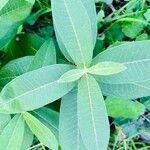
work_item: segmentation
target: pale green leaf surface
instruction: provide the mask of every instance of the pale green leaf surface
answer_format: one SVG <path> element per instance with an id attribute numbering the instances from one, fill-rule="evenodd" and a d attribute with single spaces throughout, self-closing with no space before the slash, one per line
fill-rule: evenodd
<path id="1" fill-rule="evenodd" d="M 139 116 L 143 114 L 144 114 L 145 110 L 145 106 L 143 104 L 136 101 L 134 102 L 130 100 L 124 99 L 115 98 L 111 97 L 107 97 L 105 101 L 109 117 L 110 116 L 116 118 L 122 118 L 120 117 L 124 118 L 133 119 L 138 119 Z"/>
<path id="2" fill-rule="evenodd" d="M 20 150 L 23 140 L 24 133 L 25 127 L 25 123 L 21 115 L 17 115 L 12 118 L 12 119 L 7 125 L 4 129 L 1 135 L 0 136 L 0 149 L 3 150 L 5 147 L 5 150 L 11 150 L 13 147 L 13 150 Z"/>
<path id="3" fill-rule="evenodd" d="M 88 150 L 94 149 L 95 150 L 106 150 L 108 145 L 110 133 L 109 124 L 107 113 L 104 100 L 100 89 L 98 84 L 95 79 L 91 76 L 90 75 L 86 75 L 79 80 L 78 91 L 78 110 L 79 124 L 81 135 L 81 136 L 83 139 L 83 141 L 86 146 Z"/>
<path id="4" fill-rule="evenodd" d="M 93 43 L 92 32 L 90 19 L 86 9 L 81 0 L 59 0 L 61 1 L 52 0 L 52 10 L 53 14 L 54 26 L 59 34 L 59 37 L 64 45 L 69 54 L 76 64 L 82 66 L 88 66 L 91 62 L 92 57 L 93 53 L 94 44 Z"/>
<path id="5" fill-rule="evenodd" d="M 89 73 L 99 75 L 110 75 L 119 73 L 125 70 L 126 70 L 126 69 L 125 65 L 121 64 L 122 63 L 111 62 L 105 61 L 107 62 L 101 62 L 89 68 L 88 71 Z"/>
<path id="6" fill-rule="evenodd" d="M 39 140 L 39 141 L 49 148 L 53 150 L 58 150 L 58 143 L 55 136 L 54 135 L 49 128 L 48 128 L 41 122 L 32 115 L 31 114 L 26 112 L 26 113 L 23 114 L 23 116 L 26 121 L 26 122 L 31 130 L 36 136 Z"/>
<path id="7" fill-rule="evenodd" d="M 58 82 L 59 79 L 61 75 L 73 68 L 73 66 L 69 65 L 62 65 L 56 64 L 58 65 L 53 65 L 44 67 L 24 74 L 16 78 L 7 84 L 3 89 L 1 93 L 1 97 L 2 101 L 0 104 L 0 112 L 9 113 L 18 113 L 22 112 L 36 109 L 48 104 L 60 98 L 70 91 L 74 86 L 74 84 L 72 83 L 62 83 Z"/>
<path id="8" fill-rule="evenodd" d="M 60 115 L 59 128 L 59 136 L 60 144 L 62 148 L 62 149 L 67 150 L 86 150 L 86 148 L 83 143 L 80 132 L 79 125 L 79 121 L 77 107 L 77 89 L 75 89 L 73 90 L 62 98 L 61 103 Z"/>
<path id="9" fill-rule="evenodd" d="M 6 114 L 0 114 L 0 135 L 1 133 L 2 132 L 4 128 L 8 123 L 11 119 L 11 116 Z"/>
<path id="10" fill-rule="evenodd" d="M 94 2 L 94 0 L 82 0 L 82 2 L 84 6 L 86 9 L 87 13 L 89 16 L 89 18 L 91 23 L 91 27 L 93 36 L 92 35 L 93 39 L 93 45 L 95 45 L 97 36 L 97 19 L 96 8 Z"/>
<path id="11" fill-rule="evenodd" d="M 73 82 L 81 78 L 84 74 L 84 70 L 82 69 L 73 69 L 65 73 L 60 77 L 59 82 L 63 83 L 72 82 Z"/>
<path id="12" fill-rule="evenodd" d="M 34 57 L 29 67 L 28 71 L 30 71 L 41 68 L 41 67 L 50 65 L 55 64 L 56 64 L 56 52 L 54 43 L 52 39 L 48 39 L 48 40 L 44 42 L 44 43 L 41 47 L 37 52 Z"/>
<path id="13" fill-rule="evenodd" d="M 23 140 L 22 145 L 20 150 L 27 150 L 29 147 L 30 149 L 30 147 L 32 144 L 34 138 L 33 134 L 27 125 L 26 123 L 25 128 L 25 130 Z"/>
<path id="14" fill-rule="evenodd" d="M 107 84 L 100 82 L 102 83 L 99 83 L 103 93 L 106 96 L 110 96 L 123 98 L 128 99 L 136 99 L 142 97 L 146 97 L 150 95 L 150 80 L 143 82 L 137 82 L 126 84 Z"/>
<path id="15" fill-rule="evenodd" d="M 135 41 L 137 42 L 132 42 L 124 44 L 114 47 L 110 48 L 96 56 L 93 61 L 93 65 L 104 61 L 112 61 L 120 63 L 123 63 L 127 68 L 126 70 L 118 74 L 113 75 L 99 78 L 101 79 L 98 80 L 105 83 L 114 84 L 125 84 L 133 82 L 142 82 L 146 81 L 150 79 L 150 50 L 148 49 L 150 46 L 150 41 Z"/>
<path id="16" fill-rule="evenodd" d="M 9 82 L 18 76 L 22 74 L 27 72 L 27 69 L 33 58 L 32 56 L 27 56 L 13 60 L 8 63 L 3 67 L 0 70 L 0 86 L 2 86 L 2 87 L 6 85 Z"/>
<path id="17" fill-rule="evenodd" d="M 58 112 L 55 112 L 55 111 L 45 107 L 38 109 L 31 112 L 35 117 L 39 120 L 52 131 L 57 138 L 58 138 L 58 130 L 59 120 L 59 116 Z"/>

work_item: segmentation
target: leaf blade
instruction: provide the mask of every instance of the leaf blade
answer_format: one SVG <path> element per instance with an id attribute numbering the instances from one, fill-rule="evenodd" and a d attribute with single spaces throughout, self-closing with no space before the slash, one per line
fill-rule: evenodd
<path id="1" fill-rule="evenodd" d="M 81 137 L 79 126 L 78 114 L 77 105 L 77 89 L 75 89 L 73 90 L 62 98 L 61 105 L 60 114 L 59 129 L 60 135 L 59 133 L 59 138 L 62 149 L 69 150 L 86 150 L 86 148 L 83 143 L 83 141 Z"/>
<path id="2" fill-rule="evenodd" d="M 37 52 L 34 57 L 28 69 L 28 71 L 30 71 L 41 68 L 41 67 L 51 65 L 56 64 L 56 51 L 54 43 L 52 39 L 49 39 L 44 42 L 44 43 Z"/>
<path id="3" fill-rule="evenodd" d="M 97 83 L 93 77 L 89 75 L 86 75 L 84 78 L 83 76 L 79 82 L 78 89 L 78 106 L 79 114 L 78 112 L 80 131 L 81 131 L 81 135 L 85 144 L 86 145 L 88 150 L 95 149 L 95 150 L 99 150 L 103 149 L 106 150 L 108 145 L 109 139 L 109 125 L 107 113 L 103 97 L 101 93 L 101 91 Z M 86 121 L 86 125 L 85 123 Z"/>
<path id="4" fill-rule="evenodd" d="M 88 71 L 89 73 L 99 75 L 109 75 L 116 74 L 122 72 L 128 68 L 124 67 L 126 66 L 120 63 L 112 62 L 105 61 L 107 62 L 101 62 L 89 68 Z"/>
<path id="5" fill-rule="evenodd" d="M 43 124 L 37 119 L 29 113 L 27 113 L 27 112 L 23 114 L 23 116 L 26 121 L 26 122 L 32 131 L 37 137 L 39 139 L 41 143 L 46 144 L 44 145 L 52 149 L 57 150 L 58 148 L 58 143 L 53 133 Z"/>
<path id="6" fill-rule="evenodd" d="M 81 0 L 76 0 L 78 1 L 72 0 L 73 1 L 65 0 L 61 0 L 60 2 L 53 0 L 52 1 L 52 8 L 54 24 L 54 25 L 56 29 L 58 35 L 59 33 L 59 38 L 61 38 L 62 42 L 64 45 L 69 54 L 76 64 L 82 66 L 86 66 L 90 64 L 92 58 L 94 45 L 93 44 L 92 33 L 90 20 L 88 15 L 86 9 Z M 62 23 L 61 24 L 57 21 L 60 21 L 60 19 Z M 76 55 L 73 54 L 76 53 Z"/>
<path id="7" fill-rule="evenodd" d="M 84 70 L 82 69 L 73 69 L 65 73 L 60 77 L 59 82 L 63 83 L 72 82 L 76 81 L 77 80 L 83 76 L 84 72 Z"/>
<path id="8" fill-rule="evenodd" d="M 36 109 L 41 107 L 58 99 L 70 91 L 74 86 L 73 82 L 68 84 L 59 83 L 58 81 L 61 75 L 67 71 L 68 71 L 74 67 L 70 65 L 62 65 L 56 64 L 58 65 L 53 65 L 44 67 L 24 74 L 16 78 L 7 84 L 3 89 L 1 93 L 2 102 L 0 104 L 0 111 L 4 113 L 18 113 L 22 112 Z"/>
<path id="9" fill-rule="evenodd" d="M 148 41 L 138 41 L 134 42 L 128 42 L 124 44 L 114 47 L 110 48 L 96 56 L 93 61 L 93 65 L 99 62 L 104 61 L 113 61 L 121 63 L 123 63 L 127 68 L 125 71 L 115 75 L 112 75 L 108 77 L 102 77 L 99 81 L 104 83 L 113 84 L 127 84 L 133 82 L 143 82 L 147 80 L 149 80 L 150 74 L 150 54 L 148 50 L 146 48 L 150 46 L 150 42 Z"/>
<path id="10" fill-rule="evenodd" d="M 23 140 L 24 131 L 25 127 L 25 123 L 21 115 L 16 115 L 9 123 L 5 128 L 0 136 L 0 140 L 1 144 L 0 145 L 0 149 L 3 149 L 5 147 L 6 150 L 8 150 L 12 149 L 12 146 L 14 150 L 20 150 Z M 6 140 L 7 139 L 9 140 Z"/>

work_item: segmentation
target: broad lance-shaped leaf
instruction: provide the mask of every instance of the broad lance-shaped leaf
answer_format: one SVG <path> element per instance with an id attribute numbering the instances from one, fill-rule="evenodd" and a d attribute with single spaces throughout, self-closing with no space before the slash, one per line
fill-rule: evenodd
<path id="1" fill-rule="evenodd" d="M 118 74 L 113 75 L 104 77 L 104 76 L 99 78 L 99 81 L 104 83 L 115 84 L 125 84 L 137 82 L 143 82 L 150 79 L 150 52 L 148 48 L 150 47 L 150 41 L 139 41 L 137 42 L 132 42 L 124 44 L 114 47 L 110 48 L 107 50 L 99 54 L 93 61 L 93 65 L 94 65 L 100 62 L 107 61 L 112 61 L 120 63 L 123 63 L 127 68 L 126 70 Z"/>
<path id="2" fill-rule="evenodd" d="M 101 62 L 89 68 L 88 71 L 89 73 L 99 75 L 110 75 L 119 73 L 125 70 L 126 70 L 126 66 L 120 63 L 113 62 L 109 62 L 108 61 L 104 62 Z"/>
<path id="3" fill-rule="evenodd" d="M 8 123 L 11 119 L 11 116 L 6 114 L 0 114 L 0 134 L 1 134 L 3 130 Z"/>
<path id="4" fill-rule="evenodd" d="M 123 99 L 115 98 L 111 97 L 107 97 L 105 101 L 106 107 L 107 107 L 108 115 L 115 118 L 119 118 L 123 117 L 121 118 L 137 119 L 140 115 L 144 114 L 145 110 L 145 106 L 143 104 L 136 101 L 135 102 L 131 100 Z"/>
<path id="5" fill-rule="evenodd" d="M 0 10 L 6 5 L 9 0 L 3 0 L 1 1 L 0 2 Z"/>
<path id="6" fill-rule="evenodd" d="M 18 27 L 22 24 L 29 14 L 33 5 L 35 1 L 36 0 L 9 0 L 7 4 L 0 10 L 0 42 L 0 47 L 2 47 L 6 45 L 15 35 L 17 32 Z"/>
<path id="7" fill-rule="evenodd" d="M 59 38 L 65 47 L 68 53 L 74 61 L 76 65 L 83 66 L 87 66 L 91 63 L 93 52 L 94 45 L 93 40 L 92 34 L 91 21 L 89 17 L 89 15 L 86 8 L 83 4 L 81 0 L 59 0 L 61 1 L 52 0 L 52 10 L 53 14 L 54 26 L 59 37 Z"/>
<path id="8" fill-rule="evenodd" d="M 94 2 L 93 0 L 83 0 L 81 1 L 86 9 L 87 12 L 89 16 L 89 18 L 91 22 L 92 34 L 93 34 L 92 38 L 93 36 L 93 44 L 95 45 L 97 34 L 97 22 L 96 11 L 95 7 Z M 59 34 L 56 29 L 55 27 L 55 31 L 58 43 L 59 43 L 59 46 L 62 52 L 67 59 L 71 62 L 73 62 L 73 61 L 66 49 L 66 48 L 61 39 L 59 36 Z"/>
<path id="9" fill-rule="evenodd" d="M 59 82 L 63 83 L 72 82 L 77 80 L 83 76 L 85 72 L 84 71 L 83 69 L 73 69 L 65 73 L 60 77 Z"/>
<path id="10" fill-rule="evenodd" d="M 83 139 L 83 141 L 87 148 L 89 150 L 93 149 L 94 150 L 106 150 L 108 145 L 110 133 L 109 130 L 109 123 L 106 109 L 104 100 L 100 89 L 98 84 L 95 79 L 91 76 L 90 75 L 86 75 L 79 80 L 78 91 L 78 109 L 79 125 L 81 136 Z"/>
<path id="11" fill-rule="evenodd" d="M 107 84 L 100 82 L 102 83 L 99 83 L 103 93 L 106 96 L 110 96 L 123 98 L 128 99 L 136 99 L 142 97 L 146 97 L 150 95 L 150 80 L 143 82 L 137 82 L 126 84 Z"/>
<path id="12" fill-rule="evenodd" d="M 60 113 L 59 128 L 59 138 L 60 144 L 62 148 L 62 149 L 67 150 L 87 150 L 83 143 L 80 132 L 79 125 L 79 121 L 77 107 L 77 89 L 75 89 L 73 90 L 62 98 L 61 103 Z"/>
<path id="13" fill-rule="evenodd" d="M 48 128 L 32 115 L 29 113 L 27 112 L 23 114 L 23 116 L 26 121 L 26 122 L 31 130 L 36 136 L 39 140 L 39 141 L 49 148 L 53 150 L 58 150 L 58 143 L 56 138 L 49 128 Z"/>
<path id="14" fill-rule="evenodd" d="M 72 83 L 62 83 L 58 82 L 59 79 L 61 75 L 73 68 L 73 66 L 69 65 L 65 65 L 57 64 L 55 65 L 47 66 L 37 70 L 26 73 L 16 78 L 7 84 L 3 89 L 1 93 L 1 97 L 2 101 L 0 104 L 0 112 L 7 113 L 19 113 L 21 112 L 33 110 L 44 106 L 60 98 L 70 91 L 74 86 L 74 84 Z"/>
<path id="15" fill-rule="evenodd" d="M 39 120 L 52 131 L 57 138 L 58 140 L 58 130 L 59 120 L 59 116 L 58 112 L 56 112 L 48 108 L 44 107 L 39 109 L 38 109 L 31 112 L 32 114 L 33 115 Z"/>
<path id="16" fill-rule="evenodd" d="M 1 135 L 0 136 L 0 148 L 1 150 L 5 148 L 5 150 L 11 150 L 13 147 L 13 150 L 20 150 L 22 145 L 24 135 L 25 127 L 25 122 L 22 117 L 22 115 L 17 115 L 12 118 L 12 119 L 4 129 Z"/>
<path id="17" fill-rule="evenodd" d="M 3 67 L 0 70 L 0 86 L 2 87 L 6 85 L 6 84 L 18 76 L 27 72 L 27 70 L 33 58 L 33 56 L 24 56 L 26 57 L 19 58 L 11 61 Z"/>
<path id="18" fill-rule="evenodd" d="M 41 47 L 37 52 L 32 61 L 29 67 L 28 71 L 30 71 L 41 68 L 41 67 L 50 65 L 55 64 L 56 64 L 56 53 L 55 46 L 53 40 L 54 39 L 48 39 L 48 40 L 44 42 L 44 43 Z"/>

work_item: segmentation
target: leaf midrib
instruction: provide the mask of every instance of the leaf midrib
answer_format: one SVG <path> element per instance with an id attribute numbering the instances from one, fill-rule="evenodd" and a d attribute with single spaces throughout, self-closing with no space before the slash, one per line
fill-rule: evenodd
<path id="1" fill-rule="evenodd" d="M 24 93 L 16 97 L 8 99 L 10 100 L 8 101 L 4 103 L 5 102 L 0 103 L 0 107 L 1 107 L 7 104 L 12 102 L 21 97 L 31 93 L 38 90 L 46 87 L 54 83 L 58 83 L 58 80 L 55 80 L 55 81 L 48 83 L 34 89 Z M 19 101 L 22 99 L 17 100 Z M 2 97 L 2 99 L 3 99 L 3 98 Z"/>
<path id="2" fill-rule="evenodd" d="M 73 29 L 73 31 L 75 35 L 76 39 L 79 49 L 82 60 L 82 62 L 85 68 L 86 64 L 84 58 L 84 57 L 80 43 L 78 37 L 74 24 L 72 19 L 69 13 L 68 7 L 66 1 L 67 0 L 63 0 L 64 2 L 65 8 L 66 6 L 66 11 L 68 15 L 69 19 Z"/>

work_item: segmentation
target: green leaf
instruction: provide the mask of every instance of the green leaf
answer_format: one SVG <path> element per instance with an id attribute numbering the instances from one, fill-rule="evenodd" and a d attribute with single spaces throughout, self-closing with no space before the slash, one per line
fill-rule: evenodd
<path id="1" fill-rule="evenodd" d="M 22 112 L 36 109 L 48 104 L 60 98 L 70 91 L 74 86 L 74 83 L 66 84 L 58 82 L 59 79 L 61 75 L 73 68 L 73 66 L 69 65 L 62 65 L 56 64 L 58 65 L 53 65 L 44 67 L 40 69 L 26 73 L 16 78 L 7 84 L 3 89 L 1 93 L 1 97 L 2 101 L 0 104 L 0 112 L 9 113 L 18 113 Z"/>
<path id="2" fill-rule="evenodd" d="M 36 136 L 39 140 L 39 141 L 49 148 L 54 150 L 58 150 L 58 143 L 54 135 L 51 131 L 50 129 L 49 129 L 37 119 L 29 113 L 28 114 L 27 112 L 23 114 L 23 116 L 31 130 Z"/>
<path id="3" fill-rule="evenodd" d="M 32 114 L 33 115 L 39 120 L 52 131 L 57 138 L 58 138 L 58 130 L 59 120 L 59 116 L 58 112 L 56 112 L 48 108 L 44 107 L 42 108 L 41 108 L 37 110 L 35 110 L 31 112 Z"/>
<path id="4" fill-rule="evenodd" d="M 131 119 L 137 119 L 140 115 L 144 114 L 145 110 L 145 106 L 142 104 L 136 101 L 135 102 L 130 100 L 115 98 L 111 97 L 107 97 L 106 101 L 105 101 L 108 113 L 108 115 L 115 118 L 119 118 L 121 117 Z"/>
<path id="5" fill-rule="evenodd" d="M 22 24 L 29 14 L 33 5 L 35 1 L 36 0 L 10 0 L 0 11 L 0 30 L 0 47 L 2 47 L 6 45 L 15 35 L 17 32 L 18 27 Z"/>
<path id="6" fill-rule="evenodd" d="M 99 75 L 110 75 L 119 73 L 125 70 L 126 70 L 126 69 L 125 65 L 121 64 L 122 63 L 111 62 L 105 61 L 107 62 L 101 62 L 89 68 L 88 71 L 89 73 Z"/>
<path id="7" fill-rule="evenodd" d="M 0 1 L 0 10 L 6 5 L 9 0 L 2 0 L 4 1 Z"/>
<path id="8" fill-rule="evenodd" d="M 91 76 L 90 75 L 86 75 L 79 80 L 78 91 L 78 110 L 79 124 L 81 135 L 81 136 L 83 139 L 84 144 L 86 145 L 88 150 L 94 149 L 95 150 L 106 150 L 108 145 L 109 139 L 109 125 L 107 113 L 104 100 L 100 89 L 98 84 L 95 79 Z"/>
<path id="9" fill-rule="evenodd" d="M 145 97 L 150 95 L 149 92 L 150 94 L 150 80 L 143 82 L 137 82 L 126 84 L 106 84 L 101 82 L 100 85 L 101 88 L 104 95 L 106 96 L 110 96 L 123 98 L 128 99 L 136 99 L 141 97 Z"/>
<path id="10" fill-rule="evenodd" d="M 148 49 L 146 48 L 150 47 L 150 41 L 137 41 L 135 42 L 130 42 L 114 47 L 110 48 L 96 56 L 93 61 L 93 65 L 94 65 L 100 62 L 107 61 L 115 61 L 113 62 L 123 63 L 127 68 L 126 70 L 118 74 L 107 76 L 103 76 L 100 78 L 99 79 L 100 82 L 112 84 L 125 84 L 139 82 L 144 82 L 150 79 L 150 53 Z"/>
<path id="11" fill-rule="evenodd" d="M 30 71 L 41 68 L 41 67 L 50 65 L 55 64 L 56 64 L 56 52 L 54 43 L 52 39 L 48 39 L 48 40 L 44 42 L 44 43 L 41 47 L 37 52 L 36 55 L 35 55 L 33 60 L 30 65 L 28 70 Z"/>
<path id="12" fill-rule="evenodd" d="M 73 82 L 81 78 L 84 74 L 85 73 L 83 69 L 73 69 L 65 73 L 60 77 L 59 82 L 64 83 Z"/>
<path id="13" fill-rule="evenodd" d="M 89 16 L 89 17 L 91 24 L 92 31 L 93 37 L 92 35 L 93 40 L 93 44 L 95 45 L 97 36 L 97 19 L 96 8 L 93 0 L 83 0 L 81 1 L 86 9 L 87 13 Z"/>
<path id="14" fill-rule="evenodd" d="M 1 133 L 5 127 L 11 119 L 11 116 L 6 114 L 0 114 L 0 135 Z"/>
<path id="15" fill-rule="evenodd" d="M 34 138 L 33 134 L 27 125 L 25 125 L 25 130 L 23 140 L 23 142 L 20 150 L 27 150 L 29 147 L 30 149 L 30 147 L 32 144 Z"/>
<path id="16" fill-rule="evenodd" d="M 0 136 L 0 149 L 4 149 L 5 147 L 5 150 L 9 150 L 13 148 L 13 150 L 20 150 L 23 140 L 24 133 L 25 127 L 25 123 L 22 117 L 22 115 L 16 115 L 8 124 L 4 129 L 1 135 Z"/>
<path id="17" fill-rule="evenodd" d="M 6 85 L 9 82 L 18 76 L 19 76 L 24 73 L 26 73 L 29 66 L 33 58 L 32 56 L 27 56 L 13 60 L 8 63 L 3 67 L 1 68 L 0 73 L 0 86 L 2 86 L 2 87 Z"/>
<path id="18" fill-rule="evenodd" d="M 79 126 L 79 122 L 77 106 L 77 89 L 75 89 L 73 90 L 62 98 L 61 103 L 60 115 L 59 126 L 59 136 L 60 144 L 62 148 L 62 149 L 67 150 L 86 150 L 86 148 L 83 143 L 80 132 Z"/>
<path id="19" fill-rule="evenodd" d="M 52 0 L 52 9 L 54 25 L 57 34 L 61 40 L 64 46 L 68 53 L 74 61 L 76 65 L 83 66 L 88 66 L 91 62 L 93 53 L 94 43 L 93 45 L 92 28 L 91 21 L 89 17 L 89 13 L 87 13 L 87 9 L 81 0 L 71 0 L 73 1 L 67 0 L 59 0 L 61 1 Z"/>
<path id="20" fill-rule="evenodd" d="M 142 30 L 144 30 L 145 25 L 143 23 L 139 22 L 129 21 L 131 22 L 124 22 L 122 26 L 122 31 L 127 37 L 132 38 L 132 39 L 137 37 L 137 36 L 141 34 Z M 138 16 L 137 16 L 132 19 L 136 18 L 134 19 L 138 19 L 142 21 L 145 21 L 143 17 L 144 16 L 142 16 L 138 14 Z"/>

